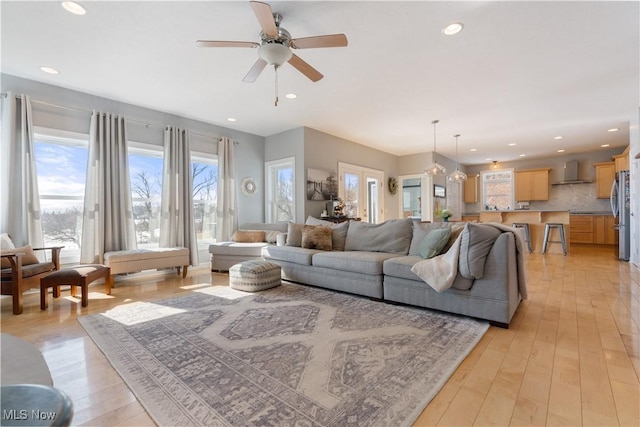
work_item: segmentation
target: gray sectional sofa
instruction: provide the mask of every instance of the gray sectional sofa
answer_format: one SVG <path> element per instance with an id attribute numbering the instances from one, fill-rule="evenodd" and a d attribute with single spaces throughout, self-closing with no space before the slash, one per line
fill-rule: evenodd
<path id="1" fill-rule="evenodd" d="M 521 237 L 518 230 L 496 225 L 464 223 L 422 223 L 408 219 L 390 220 L 380 224 L 371 224 L 352 221 L 335 224 L 309 217 L 306 224 L 332 227 L 333 250 L 321 250 L 301 247 L 302 224 L 288 224 L 286 243 L 282 245 L 266 245 L 261 249 L 262 257 L 281 266 L 283 279 L 295 282 L 356 294 L 378 299 L 434 309 L 487 320 L 498 326 L 507 327 L 521 300 L 527 298 Z M 450 289 L 442 290 L 438 279 L 428 279 L 435 283 L 428 283 L 413 272 L 412 267 L 425 260 L 419 254 L 420 244 L 430 231 L 444 227 L 455 227 L 443 251 L 445 255 L 434 258 L 420 265 L 422 270 L 441 266 L 444 259 L 455 260 L 455 266 L 451 262 Z"/>

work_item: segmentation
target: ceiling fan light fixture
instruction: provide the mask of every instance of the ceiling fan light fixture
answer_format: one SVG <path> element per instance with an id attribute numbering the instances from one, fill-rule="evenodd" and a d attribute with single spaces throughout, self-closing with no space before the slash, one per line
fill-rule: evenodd
<path id="1" fill-rule="evenodd" d="M 289 47 L 283 45 L 279 43 L 265 43 L 259 47 L 259 56 L 270 65 L 274 65 L 277 67 L 279 67 L 288 61 L 293 55 Z"/>

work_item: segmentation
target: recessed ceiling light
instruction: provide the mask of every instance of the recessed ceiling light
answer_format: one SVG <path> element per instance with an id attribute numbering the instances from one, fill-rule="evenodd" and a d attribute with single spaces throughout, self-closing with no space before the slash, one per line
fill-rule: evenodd
<path id="1" fill-rule="evenodd" d="M 42 71 L 49 74 L 59 74 L 59 71 L 56 69 L 51 67 L 45 66 L 41 66 L 40 69 Z"/>
<path id="2" fill-rule="evenodd" d="M 228 120 L 226 121 L 232 122 L 236 122 L 237 120 L 236 118 L 230 117 L 226 119 Z"/>
<path id="3" fill-rule="evenodd" d="M 563 139 L 563 136 L 557 136 L 553 137 L 553 139 L 558 140 Z"/>
<path id="4" fill-rule="evenodd" d="M 477 149 L 475 148 L 471 148 L 470 151 L 473 152 L 477 151 Z"/>
<path id="5" fill-rule="evenodd" d="M 286 98 L 291 99 L 296 99 L 297 97 L 297 95 L 293 93 L 288 93 L 290 94 L 285 94 Z"/>
<path id="6" fill-rule="evenodd" d="M 488 161 L 492 161 L 492 159 L 491 158 L 487 158 L 484 160 Z"/>
<path id="7" fill-rule="evenodd" d="M 518 156 L 523 157 L 527 156 L 525 155 L 527 154 L 521 154 Z"/>
<path id="8" fill-rule="evenodd" d="M 607 130 L 609 131 L 607 132 L 615 132 L 619 131 L 619 128 L 612 128 Z"/>
<path id="9" fill-rule="evenodd" d="M 507 145 L 511 146 L 515 146 L 518 144 L 516 143 L 510 143 Z"/>
<path id="10" fill-rule="evenodd" d="M 605 148 L 610 146 L 610 144 L 602 144 L 601 147 Z"/>
<path id="11" fill-rule="evenodd" d="M 558 149 L 557 152 L 560 153 L 565 152 L 565 149 Z"/>
<path id="12" fill-rule="evenodd" d="M 72 1 L 63 1 L 62 3 L 62 7 L 69 12 L 76 15 L 85 15 L 86 11 L 84 7 L 77 3 Z"/>
<path id="13" fill-rule="evenodd" d="M 463 27 L 463 23 L 453 23 L 448 25 L 442 30 L 443 35 L 448 35 L 448 36 L 457 34 L 462 31 Z"/>

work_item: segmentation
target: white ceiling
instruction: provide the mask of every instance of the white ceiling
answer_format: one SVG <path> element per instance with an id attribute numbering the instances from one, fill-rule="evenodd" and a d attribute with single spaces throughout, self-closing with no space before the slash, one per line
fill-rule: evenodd
<path id="1" fill-rule="evenodd" d="M 2 72 L 265 136 L 302 126 L 306 126 L 397 155 L 431 151 L 433 143 L 432 119 L 440 119 L 437 132 L 437 152 L 455 159 L 454 134 L 459 133 L 460 162 L 468 164 L 486 163 L 487 158 L 501 161 L 555 155 L 558 148 L 566 148 L 563 154 L 597 150 L 605 143 L 621 147 L 629 143 L 629 121 L 638 116 L 639 96 L 639 2 L 271 2 L 272 10 L 283 15 L 282 25 L 294 38 L 345 32 L 350 44 L 345 48 L 297 50 L 297 54 L 326 76 L 314 84 L 287 63 L 279 72 L 280 106 L 274 107 L 274 70 L 267 68 L 252 85 L 241 81 L 257 58 L 257 49 L 196 48 L 196 39 L 258 41 L 259 25 L 248 1 L 146 2 L 81 2 L 88 12 L 83 16 L 70 15 L 56 2 L 2 2 Z M 455 37 L 442 36 L 441 30 L 448 22 L 463 22 L 464 30 Z M 59 69 L 60 75 L 46 75 L 38 69 L 44 64 Z M 299 96 L 293 101 L 283 96 L 291 91 Z M 228 117 L 238 118 L 236 123 L 227 122 Z M 552 138 L 557 135 L 565 136 L 560 142 Z M 606 132 L 616 126 L 620 132 Z"/>

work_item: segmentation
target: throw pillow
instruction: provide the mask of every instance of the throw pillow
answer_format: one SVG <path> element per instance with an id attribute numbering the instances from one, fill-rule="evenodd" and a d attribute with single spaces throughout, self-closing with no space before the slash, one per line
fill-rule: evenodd
<path id="1" fill-rule="evenodd" d="M 459 263 L 459 271 L 462 276 L 468 279 L 482 279 L 484 274 L 484 267 L 486 259 L 496 240 L 501 233 L 500 230 L 492 226 L 478 223 L 467 223 L 463 229 L 460 246 Z"/>
<path id="2" fill-rule="evenodd" d="M 298 224 L 291 222 L 288 225 L 286 244 L 286 246 L 291 246 L 300 247 L 302 242 L 302 230 L 303 224 Z"/>
<path id="3" fill-rule="evenodd" d="M 349 221 L 345 221 L 341 223 L 335 223 L 328 221 L 309 216 L 306 221 L 306 225 L 321 225 L 326 226 L 332 229 L 332 240 L 333 250 L 344 251 L 346 238 L 349 225 Z"/>
<path id="4" fill-rule="evenodd" d="M 237 230 L 232 236 L 232 240 L 236 242 L 243 243 L 252 243 L 265 242 L 265 231 L 257 230 Z"/>
<path id="5" fill-rule="evenodd" d="M 440 229 L 435 229 L 429 232 L 419 245 L 419 253 L 421 257 L 428 259 L 439 255 L 442 250 L 448 242 L 451 234 L 451 228 L 442 228 Z"/>
<path id="6" fill-rule="evenodd" d="M 301 245 L 303 248 L 323 250 L 332 251 L 332 231 L 330 227 L 320 226 L 304 225 L 302 231 Z"/>
<path id="7" fill-rule="evenodd" d="M 277 239 L 277 236 L 282 233 L 281 232 L 276 230 L 265 230 L 265 241 L 268 243 L 276 243 Z"/>
<path id="8" fill-rule="evenodd" d="M 450 228 L 451 232 L 450 237 L 444 248 L 442 249 L 441 253 L 447 252 L 451 247 L 463 230 L 465 226 L 465 222 L 457 222 L 453 223 L 448 223 L 451 224 Z"/>
<path id="9" fill-rule="evenodd" d="M 13 249 L 15 248 L 15 246 L 10 238 L 7 233 L 3 233 L 1 234 L 0 235 L 0 250 L 4 250 Z"/>
<path id="10" fill-rule="evenodd" d="M 22 257 L 22 265 L 27 265 L 36 264 L 40 262 L 30 245 L 26 245 L 28 246 L 14 248 L 9 250 L 12 252 L 23 252 L 24 254 Z M 1 268 L 10 268 L 11 266 L 9 259 L 3 258 L 1 261 Z"/>

